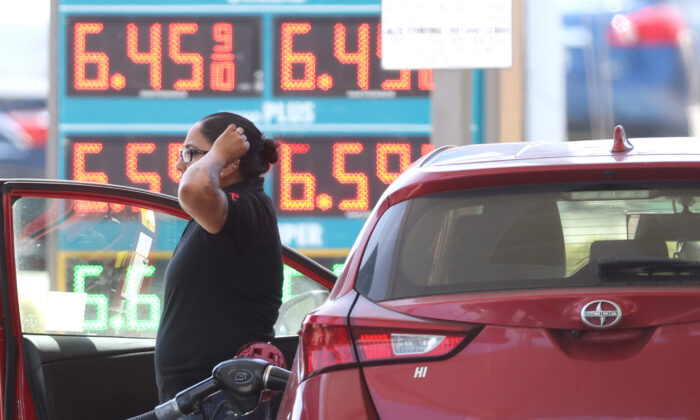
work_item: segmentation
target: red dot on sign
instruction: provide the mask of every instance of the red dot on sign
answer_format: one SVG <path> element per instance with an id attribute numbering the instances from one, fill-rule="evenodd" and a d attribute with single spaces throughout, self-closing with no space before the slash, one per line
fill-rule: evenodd
<path id="1" fill-rule="evenodd" d="M 325 73 L 320 75 L 317 78 L 317 87 L 322 90 L 326 91 L 332 88 L 333 86 L 333 79 L 331 75 Z"/>
<path id="2" fill-rule="evenodd" d="M 113 89 L 118 90 L 120 90 L 124 88 L 126 84 L 126 77 L 119 73 L 116 73 L 110 77 L 110 85 Z"/>
<path id="3" fill-rule="evenodd" d="M 317 202 L 316 204 L 319 209 L 323 211 L 326 211 L 332 208 L 333 202 L 333 201 L 330 195 L 326 194 L 321 194 L 317 196 Z"/>

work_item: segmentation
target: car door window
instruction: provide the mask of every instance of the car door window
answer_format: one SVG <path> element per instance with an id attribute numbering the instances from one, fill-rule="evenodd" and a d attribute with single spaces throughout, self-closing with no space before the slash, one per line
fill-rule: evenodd
<path id="1" fill-rule="evenodd" d="M 16 200 L 13 204 L 15 262 L 22 329 L 25 333 L 86 335 L 155 338 L 161 314 L 165 270 L 186 223 L 180 218 L 148 209 L 106 202 L 65 199 L 24 197 Z"/>

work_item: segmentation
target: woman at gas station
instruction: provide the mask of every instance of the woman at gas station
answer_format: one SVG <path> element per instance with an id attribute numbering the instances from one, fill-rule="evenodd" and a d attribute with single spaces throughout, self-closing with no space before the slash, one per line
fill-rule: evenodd
<path id="1" fill-rule="evenodd" d="M 241 347 L 250 342 L 270 341 L 274 335 L 273 326 L 277 318 L 282 295 L 282 266 L 281 247 L 276 218 L 271 199 L 263 190 L 263 174 L 278 160 L 277 143 L 264 137 L 253 123 L 237 114 L 222 112 L 204 117 L 190 128 L 183 144 L 176 167 L 182 176 L 178 191 L 179 204 L 191 217 L 174 252 L 165 276 L 164 307 L 156 341 L 155 360 L 157 386 L 161 402 L 171 399 L 180 391 L 210 376 L 213 368 L 217 363 L 233 357 Z M 221 409 L 216 417 L 212 416 L 226 398 L 222 391 L 204 403 L 205 418 L 224 418 L 227 410 Z M 266 418 L 269 407 L 264 404 L 246 418 Z"/>

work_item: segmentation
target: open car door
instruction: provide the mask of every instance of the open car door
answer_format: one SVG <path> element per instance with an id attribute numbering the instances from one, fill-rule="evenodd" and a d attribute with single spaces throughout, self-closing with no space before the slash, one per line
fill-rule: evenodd
<path id="1" fill-rule="evenodd" d="M 174 197 L 126 187 L 61 181 L 0 180 L 2 202 L 0 288 L 3 319 L 2 370 L 2 419 L 123 419 L 151 409 L 158 403 L 153 362 L 155 338 L 160 318 L 166 268 L 188 218 Z M 284 246 L 285 277 L 283 299 L 274 341 L 291 364 L 298 341 L 297 333 L 304 315 L 322 303 L 336 278 L 332 272 Z"/>

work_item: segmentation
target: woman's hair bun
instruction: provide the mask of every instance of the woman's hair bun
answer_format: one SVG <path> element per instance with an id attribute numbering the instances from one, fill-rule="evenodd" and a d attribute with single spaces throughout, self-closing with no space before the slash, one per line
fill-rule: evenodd
<path id="1" fill-rule="evenodd" d="M 263 160 L 270 164 L 273 164 L 277 162 L 279 157 L 278 152 L 279 142 L 266 138 L 262 138 L 263 146 L 262 150 L 260 154 Z"/>

